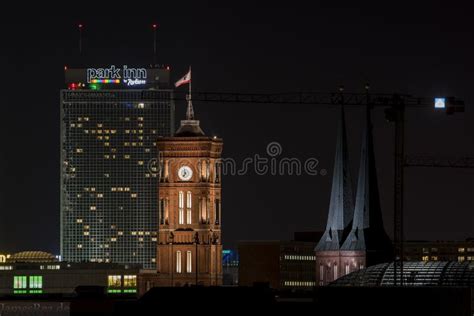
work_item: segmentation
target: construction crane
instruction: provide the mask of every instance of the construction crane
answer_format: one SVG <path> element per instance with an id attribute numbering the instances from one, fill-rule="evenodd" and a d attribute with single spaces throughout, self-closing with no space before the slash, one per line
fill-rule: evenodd
<path id="1" fill-rule="evenodd" d="M 419 155 L 415 156 L 406 156 L 404 164 L 405 167 L 425 167 L 448 168 L 453 168 L 470 169 L 474 168 L 474 157 L 464 157 L 448 158 L 436 157 L 428 155 Z"/>
<path id="2" fill-rule="evenodd" d="M 366 106 L 370 108 L 381 107 L 385 108 L 385 116 L 388 121 L 393 123 L 395 128 L 394 151 L 394 241 L 396 251 L 394 265 L 394 285 L 403 285 L 403 255 L 404 251 L 403 202 L 403 187 L 404 169 L 406 165 L 404 140 L 405 136 L 405 108 L 434 108 L 449 115 L 464 111 L 464 102 L 454 97 L 418 97 L 407 94 L 394 93 L 390 94 L 370 93 L 367 84 L 364 93 L 346 93 L 341 86 L 337 92 L 323 93 L 306 92 L 292 93 L 263 94 L 247 93 L 193 92 L 192 99 L 194 101 L 226 103 L 302 104 L 328 106 L 341 105 L 345 107 L 350 106 Z M 188 93 L 175 91 L 173 96 L 173 100 L 187 100 Z M 399 278 L 397 271 L 399 270 Z"/>

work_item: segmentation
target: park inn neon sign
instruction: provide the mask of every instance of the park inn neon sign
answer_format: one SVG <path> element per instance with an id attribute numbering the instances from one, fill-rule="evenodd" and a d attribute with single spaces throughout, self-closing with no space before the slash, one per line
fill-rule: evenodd
<path id="1" fill-rule="evenodd" d="M 87 68 L 87 83 L 98 84 L 96 83 L 114 84 L 118 84 L 123 83 L 129 86 L 141 85 L 146 84 L 147 72 L 146 68 L 129 68 L 126 64 L 122 68 L 118 68 L 112 65 L 108 68 Z"/>

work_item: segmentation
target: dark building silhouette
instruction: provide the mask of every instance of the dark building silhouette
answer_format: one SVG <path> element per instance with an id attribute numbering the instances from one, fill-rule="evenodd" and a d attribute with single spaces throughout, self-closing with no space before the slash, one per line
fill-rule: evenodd
<path id="1" fill-rule="evenodd" d="M 453 261 L 463 262 L 465 261 L 474 262 L 474 239 L 471 238 L 464 241 L 406 241 L 404 244 L 404 260 L 409 261 Z"/>
<path id="2" fill-rule="evenodd" d="M 315 285 L 315 272 L 314 267 L 316 259 L 314 253 L 315 242 L 299 241 L 277 241 L 243 241 L 239 242 L 238 248 L 240 260 L 239 265 L 239 286 L 252 286 L 255 284 L 267 284 L 271 289 L 288 290 L 311 290 Z"/>

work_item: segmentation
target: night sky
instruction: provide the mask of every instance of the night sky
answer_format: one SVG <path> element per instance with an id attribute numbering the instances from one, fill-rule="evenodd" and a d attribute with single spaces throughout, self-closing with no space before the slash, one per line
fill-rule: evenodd
<path id="1" fill-rule="evenodd" d="M 433 1 L 363 1 L 311 1 L 272 2 L 218 1 L 146 1 L 104 10 L 93 3 L 68 4 L 68 8 L 14 8 L 2 10 L 0 22 L 0 84 L 2 96 L 0 100 L 0 251 L 43 250 L 59 253 L 59 90 L 64 87 L 63 66 L 68 65 L 146 65 L 152 62 L 152 23 L 158 23 L 158 62 L 171 65 L 173 81 L 183 75 L 191 64 L 193 68 L 193 89 L 200 91 L 233 92 L 262 92 L 335 91 L 341 84 L 349 91 L 362 91 L 366 82 L 370 83 L 372 92 L 398 92 L 421 96 L 453 95 L 466 100 L 466 113 L 450 116 L 427 109 L 410 109 L 407 114 L 406 154 L 428 154 L 441 157 L 474 157 L 474 31 L 473 8 L 459 2 Z M 279 157 L 318 158 L 321 167 L 329 171 L 328 176 L 259 176 L 252 172 L 243 176 L 225 176 L 223 187 L 223 232 L 225 248 L 245 239 L 290 239 L 294 231 L 324 230 L 328 208 L 337 124 L 337 111 L 333 108 L 305 105 L 222 104 L 194 102 L 196 114 L 206 134 L 224 137 L 224 155 L 240 161 L 255 154 L 264 155 L 269 142 L 279 142 L 284 150 Z M 411 239 L 464 239 L 474 234 L 474 169 L 413 168 L 406 172 L 406 238 Z M 376 109 L 373 115 L 376 156 L 385 227 L 391 236 L 393 223 L 393 127 L 385 121 L 382 109 Z M 347 109 L 348 136 L 355 189 L 363 122 L 363 108 Z M 84 23 L 84 56 L 78 60 L 78 23 Z M 177 119 L 184 117 L 185 103 L 177 103 Z"/>

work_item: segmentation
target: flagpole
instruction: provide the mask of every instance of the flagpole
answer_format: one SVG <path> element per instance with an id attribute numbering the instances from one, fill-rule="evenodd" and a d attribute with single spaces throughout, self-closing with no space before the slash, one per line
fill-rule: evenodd
<path id="1" fill-rule="evenodd" d="M 189 84 L 189 102 L 192 102 L 192 80 L 191 65 L 189 68 L 190 79 Z"/>
<path id="2" fill-rule="evenodd" d="M 192 103 L 192 80 L 191 65 L 189 68 L 190 81 L 189 79 L 189 95 L 188 104 L 188 108 L 190 111 L 189 116 L 190 114 L 190 118 L 187 119 L 194 119 L 194 113 L 191 113 Z M 191 116 L 192 114 L 192 118 Z"/>

